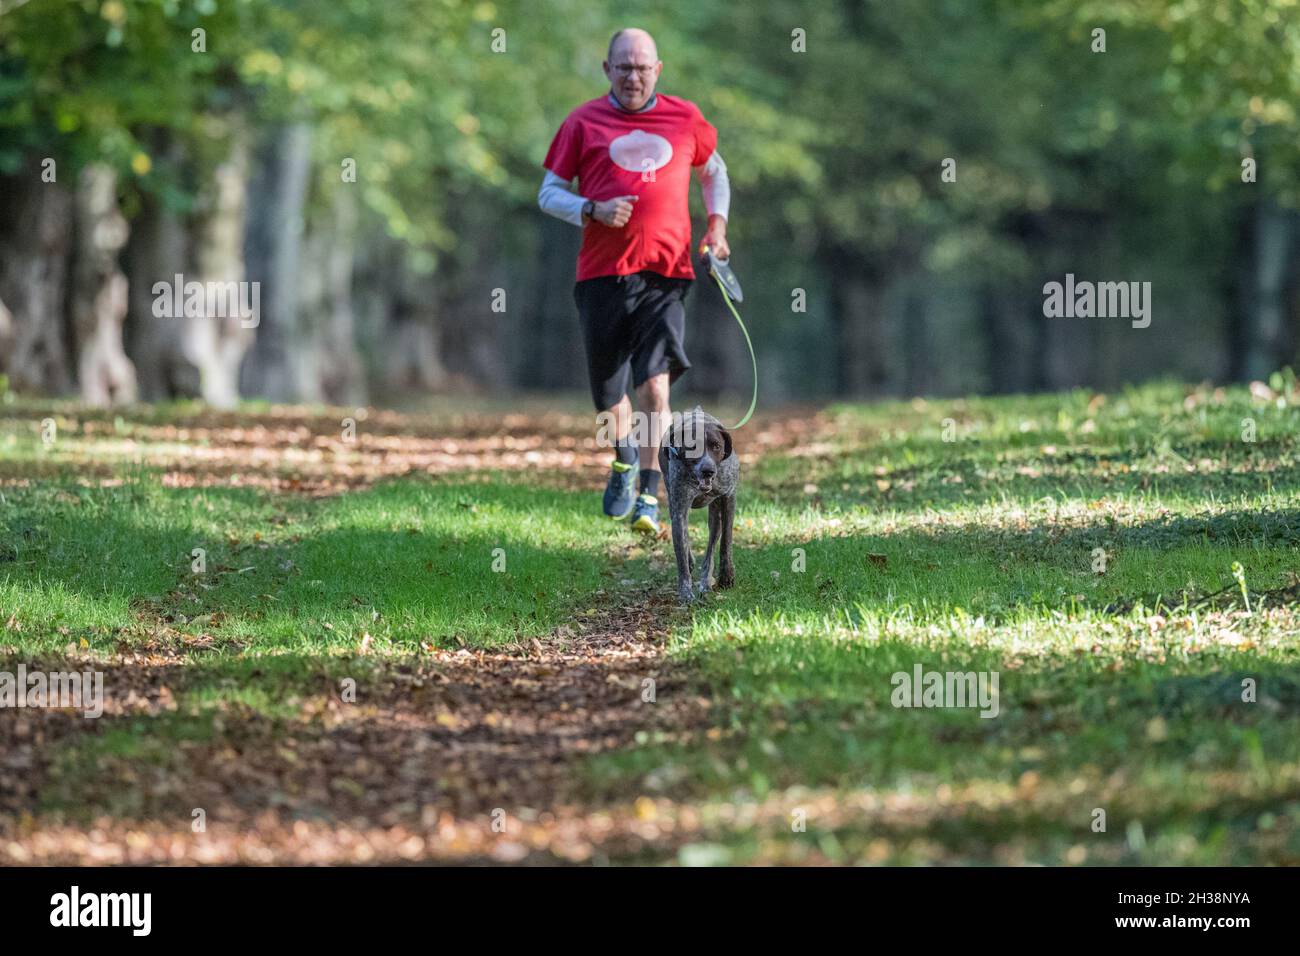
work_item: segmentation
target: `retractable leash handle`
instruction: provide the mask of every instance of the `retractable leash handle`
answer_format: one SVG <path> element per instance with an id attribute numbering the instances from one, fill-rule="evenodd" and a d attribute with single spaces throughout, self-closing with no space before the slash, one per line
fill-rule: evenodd
<path id="1" fill-rule="evenodd" d="M 758 387 L 758 377 L 756 357 L 749 333 L 733 303 L 743 301 L 743 292 L 738 281 L 729 266 L 729 260 L 715 257 L 709 246 L 705 245 L 702 250 L 709 272 L 717 283 L 724 300 L 742 331 L 750 353 L 753 371 L 753 391 L 749 409 L 738 423 L 728 426 L 729 430 L 739 429 L 749 421 L 756 407 Z"/>

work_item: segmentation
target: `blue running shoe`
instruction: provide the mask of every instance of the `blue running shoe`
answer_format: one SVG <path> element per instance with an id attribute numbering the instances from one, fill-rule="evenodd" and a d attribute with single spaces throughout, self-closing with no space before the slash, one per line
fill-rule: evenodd
<path id="1" fill-rule="evenodd" d="M 649 534 L 658 534 L 661 529 L 657 520 L 658 509 L 657 500 L 654 496 L 643 493 L 637 496 L 632 522 L 632 529 Z"/>
<path id="2" fill-rule="evenodd" d="M 603 498 L 603 510 L 605 515 L 617 520 L 628 517 L 635 505 L 635 484 L 638 473 L 638 460 L 626 465 L 614 460 Z"/>

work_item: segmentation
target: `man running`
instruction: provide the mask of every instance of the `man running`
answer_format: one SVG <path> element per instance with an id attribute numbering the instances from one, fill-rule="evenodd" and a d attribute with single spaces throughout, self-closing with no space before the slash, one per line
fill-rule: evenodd
<path id="1" fill-rule="evenodd" d="M 624 29 L 612 36 L 603 69 L 611 85 L 608 94 L 580 105 L 565 120 L 549 148 L 538 203 L 545 212 L 583 228 L 574 295 L 583 331 L 592 398 L 601 417 L 612 423 L 616 454 L 603 499 L 603 513 L 618 520 L 632 515 L 632 526 L 641 532 L 658 533 L 659 442 L 669 422 L 669 386 L 691 366 L 684 349 L 684 299 L 694 279 L 690 250 L 689 173 L 693 168 L 701 182 L 708 223 L 702 244 L 724 259 L 729 256 L 726 232 L 730 193 L 725 165 L 716 150 L 717 132 L 692 101 L 654 92 L 663 67 L 652 36 L 642 29 Z M 641 421 L 633 435 L 629 380 L 636 392 Z M 576 176 L 578 192 L 569 191 Z"/>

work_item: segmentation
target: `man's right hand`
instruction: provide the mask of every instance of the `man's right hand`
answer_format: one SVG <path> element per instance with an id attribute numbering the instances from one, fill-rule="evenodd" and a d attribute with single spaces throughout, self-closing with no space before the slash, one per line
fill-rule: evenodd
<path id="1" fill-rule="evenodd" d="M 635 195 L 624 195 L 609 200 L 596 202 L 593 211 L 592 218 L 607 226 L 614 228 L 622 228 L 630 219 L 633 209 L 633 205 L 639 197 Z"/>

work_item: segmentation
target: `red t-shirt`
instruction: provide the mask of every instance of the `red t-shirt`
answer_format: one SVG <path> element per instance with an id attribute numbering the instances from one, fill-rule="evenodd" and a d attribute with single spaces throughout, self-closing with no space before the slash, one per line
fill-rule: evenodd
<path id="1" fill-rule="evenodd" d="M 592 220 L 585 227 L 577 265 L 577 281 L 607 275 L 628 275 L 645 269 L 672 278 L 693 278 L 688 193 L 691 167 L 706 164 L 716 147 L 717 131 L 689 100 L 656 93 L 654 105 L 648 110 L 633 113 L 617 109 L 606 96 L 583 103 L 568 116 L 554 138 L 543 165 L 565 181 L 578 177 L 580 195 L 599 202 L 623 195 L 637 195 L 630 219 L 623 228 L 612 228 Z"/>

